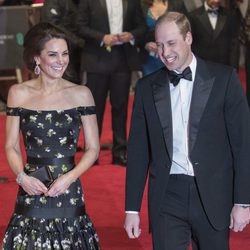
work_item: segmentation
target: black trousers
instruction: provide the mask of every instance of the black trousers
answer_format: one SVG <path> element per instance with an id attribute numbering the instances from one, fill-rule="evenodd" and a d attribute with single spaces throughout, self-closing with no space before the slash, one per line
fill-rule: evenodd
<path id="1" fill-rule="evenodd" d="M 197 187 L 195 177 L 184 175 L 170 175 L 167 191 L 166 191 L 163 205 L 161 209 L 160 217 L 158 227 L 153 234 L 153 240 L 154 250 L 187 250 L 192 241 L 192 250 L 229 250 L 229 228 L 225 228 L 224 230 L 220 231 L 215 230 L 210 223 L 204 210 L 201 201 Z"/>
<path id="2" fill-rule="evenodd" d="M 103 119 L 105 109 L 106 99 L 109 93 L 112 112 L 113 145 L 112 152 L 113 156 L 118 156 L 122 155 L 126 153 L 127 147 L 127 135 L 126 131 L 127 113 L 129 92 L 131 80 L 131 71 L 129 68 L 126 57 L 124 46 L 120 45 L 121 46 L 113 46 L 111 52 L 107 52 L 106 56 L 100 59 L 100 64 L 105 65 L 101 72 L 87 72 L 87 85 L 90 89 L 93 95 L 95 101 L 97 114 L 97 119 L 99 131 L 99 135 L 101 136 Z"/>

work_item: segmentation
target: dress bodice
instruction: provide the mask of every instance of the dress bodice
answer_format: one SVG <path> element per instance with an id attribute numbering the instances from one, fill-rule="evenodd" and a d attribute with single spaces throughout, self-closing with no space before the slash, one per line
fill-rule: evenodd
<path id="1" fill-rule="evenodd" d="M 41 110 L 33 110 L 22 108 L 7 108 L 7 115 L 18 116 L 20 117 L 20 127 L 22 134 L 27 156 L 42 158 L 47 157 L 51 157 L 60 158 L 74 155 L 76 151 L 81 125 L 81 115 L 90 115 L 95 113 L 95 107 L 91 106 L 86 107 L 80 107 L 64 110 L 53 110 L 49 111 Z"/>

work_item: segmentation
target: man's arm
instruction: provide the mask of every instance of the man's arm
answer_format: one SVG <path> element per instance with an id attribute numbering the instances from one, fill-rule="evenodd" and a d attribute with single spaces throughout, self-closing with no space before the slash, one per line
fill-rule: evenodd
<path id="1" fill-rule="evenodd" d="M 125 18 L 124 22 L 129 23 L 131 24 L 129 26 L 133 27 L 132 29 L 126 26 L 125 24 L 125 29 L 123 33 L 127 34 L 127 36 L 130 36 L 129 40 L 130 39 L 131 41 L 131 38 L 134 39 L 136 45 L 142 41 L 146 32 L 147 28 L 145 17 L 143 13 L 141 5 L 139 0 L 134 0 L 134 3 L 133 3 L 135 7 L 134 15 L 132 18 L 131 16 L 125 17 L 130 20 L 126 20 Z M 126 33 L 130 33 L 130 35 L 129 35 Z M 132 25 L 131 23 L 132 21 Z"/>
<path id="2" fill-rule="evenodd" d="M 249 109 L 245 95 L 239 79 L 235 70 L 233 70 L 230 77 L 226 95 L 225 100 L 225 114 L 226 124 L 234 161 L 234 206 L 231 213 L 231 223 L 230 228 L 237 232 L 238 231 L 242 231 L 245 226 L 249 223 L 249 208 L 244 208 L 236 204 L 250 204 L 250 181 L 250 164 L 249 166 L 250 158 L 250 135 L 249 131 L 250 127 L 250 114 Z"/>
<path id="3" fill-rule="evenodd" d="M 92 28 L 90 24 L 91 20 L 91 13 L 95 11 L 93 10 L 91 10 L 91 6 L 90 5 L 89 0 L 81 0 L 79 4 L 79 8 L 78 9 L 76 25 L 77 25 L 77 32 L 79 36 L 80 37 L 84 39 L 91 39 L 96 42 L 100 44 L 103 40 L 105 33 L 104 33 L 93 28 Z M 100 17 L 102 20 L 103 18 L 104 17 Z M 99 17 L 95 17 L 98 18 L 99 18 Z"/>

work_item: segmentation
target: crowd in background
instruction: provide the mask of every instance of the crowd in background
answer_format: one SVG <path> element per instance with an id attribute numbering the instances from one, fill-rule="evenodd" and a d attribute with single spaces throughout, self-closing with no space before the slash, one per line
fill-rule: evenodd
<path id="1" fill-rule="evenodd" d="M 46 1 L 18 0 L 0 0 L 0 5 L 13 5 L 28 4 L 44 2 L 41 12 L 41 21 L 52 23 L 67 32 L 71 42 L 70 64 L 64 78 L 79 84 L 86 84 L 90 89 L 94 97 L 97 108 L 97 117 L 100 137 L 102 130 L 102 125 L 106 99 L 109 95 L 112 108 L 113 148 L 113 163 L 126 166 L 126 127 L 128 98 L 133 71 L 141 71 L 143 76 L 150 74 L 163 66 L 157 54 L 157 48 L 154 38 L 154 31 L 156 20 L 167 11 L 175 11 L 183 13 L 189 18 L 192 26 L 193 41 L 192 49 L 196 55 L 205 59 L 229 65 L 239 69 L 240 45 L 244 45 L 247 86 L 250 86 L 250 49 L 250 0 L 247 4 L 247 10 L 243 14 L 238 5 L 244 1 L 230 0 L 226 1 L 218 0 L 195 1 L 175 0 L 138 0 L 128 1 L 126 6 L 123 6 L 123 21 L 114 15 L 122 7 L 118 4 L 114 9 L 108 0 L 106 6 L 102 6 L 103 1 L 80 0 L 50 0 Z M 246 91 L 249 104 L 250 102 L 250 87 Z"/>

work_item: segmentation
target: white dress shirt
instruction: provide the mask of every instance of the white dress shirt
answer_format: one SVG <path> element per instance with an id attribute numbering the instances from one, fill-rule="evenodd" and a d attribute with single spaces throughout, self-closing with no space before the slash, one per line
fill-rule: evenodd
<path id="1" fill-rule="evenodd" d="M 110 29 L 110 33 L 113 34 L 118 34 L 122 32 L 123 30 L 123 8 L 122 1 L 120 0 L 106 0 L 107 9 L 109 22 Z"/>
<path id="2" fill-rule="evenodd" d="M 170 89 L 171 102 L 172 116 L 173 138 L 173 154 L 172 163 L 170 171 L 170 174 L 183 174 L 187 175 L 194 176 L 193 166 L 189 158 L 189 149 L 188 145 L 189 137 L 188 131 L 189 127 L 189 113 L 192 94 L 193 87 L 193 83 L 196 71 L 197 61 L 194 55 L 191 63 L 189 66 L 191 70 L 192 74 L 192 82 L 182 78 L 177 86 L 174 87 L 172 83 L 169 85 Z"/>
<path id="3" fill-rule="evenodd" d="M 218 15 L 212 13 L 208 13 L 208 17 L 210 21 L 211 25 L 213 29 L 214 30 L 215 30 L 218 18 Z M 211 9 L 208 5 L 206 1 L 205 0 L 204 5 L 206 11 L 209 9 Z"/>

